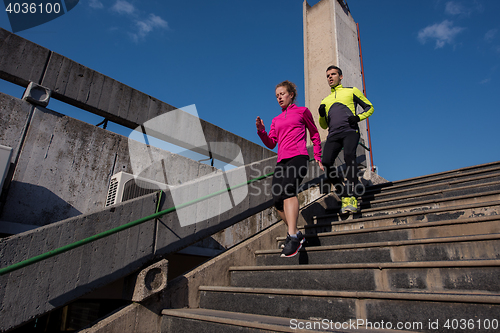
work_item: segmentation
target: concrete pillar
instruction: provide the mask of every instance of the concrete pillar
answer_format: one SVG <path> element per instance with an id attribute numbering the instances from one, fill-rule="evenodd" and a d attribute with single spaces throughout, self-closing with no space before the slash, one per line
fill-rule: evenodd
<path id="1" fill-rule="evenodd" d="M 336 65 L 342 69 L 344 78 L 342 82 L 343 86 L 354 86 L 363 91 L 363 87 L 357 30 L 356 24 L 344 0 L 323 0 L 311 6 L 304 0 L 303 7 L 304 42 L 305 106 L 310 109 L 320 132 L 321 140 L 326 140 L 327 130 L 321 129 L 318 120 L 319 116 L 318 110 L 321 100 L 330 94 L 330 88 L 327 83 L 326 76 L 326 70 L 329 65 Z M 368 146 L 366 120 L 359 124 L 364 145 Z M 371 169 L 369 151 L 362 149 L 366 154 L 366 162 L 362 164 Z"/>

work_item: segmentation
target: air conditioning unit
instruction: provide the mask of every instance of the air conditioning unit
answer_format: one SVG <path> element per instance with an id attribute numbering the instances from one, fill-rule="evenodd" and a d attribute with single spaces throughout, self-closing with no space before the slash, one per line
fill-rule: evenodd
<path id="1" fill-rule="evenodd" d="M 165 190 L 168 186 L 165 184 L 123 172 L 119 172 L 111 177 L 105 204 L 106 207 L 145 195 L 160 190 Z"/>
<path id="2" fill-rule="evenodd" d="M 6 146 L 0 145 L 0 193 L 3 188 L 3 184 L 9 170 L 11 157 L 12 153 L 12 148 Z"/>

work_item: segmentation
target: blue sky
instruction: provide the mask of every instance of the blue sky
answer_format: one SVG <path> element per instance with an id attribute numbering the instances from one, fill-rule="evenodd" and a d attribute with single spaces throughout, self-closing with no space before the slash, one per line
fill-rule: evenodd
<path id="1" fill-rule="evenodd" d="M 41 45 L 176 107 L 195 104 L 200 118 L 261 145 L 255 129 L 255 118 L 259 115 L 268 127 L 280 110 L 274 95 L 274 85 L 286 79 L 296 83 L 299 91 L 298 104 L 304 105 L 304 84 L 302 0 L 215 0 L 211 1 L 129 0 L 81 0 L 75 8 L 57 19 L 18 33 L 22 37 Z M 500 19 L 500 1 L 486 0 L 433 0 L 411 1 L 389 0 L 347 0 L 353 19 L 359 23 L 364 64 L 367 96 L 374 103 L 375 111 L 370 120 L 374 162 L 381 176 L 392 181 L 499 160 L 500 154 L 497 142 L 500 119 L 498 103 L 494 102 L 500 91 Z M 52 99 L 48 107 L 97 125 L 102 118 L 74 110 Z M 0 80 L 0 91 L 20 98 L 24 89 Z M 6 14 L 3 10 L 0 14 L 0 27 L 12 31 Z M 123 131 L 117 127 L 108 126 L 110 130 Z"/>

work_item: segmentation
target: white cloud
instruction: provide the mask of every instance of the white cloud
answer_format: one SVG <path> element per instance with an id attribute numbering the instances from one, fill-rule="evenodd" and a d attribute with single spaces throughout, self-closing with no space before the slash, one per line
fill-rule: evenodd
<path id="1" fill-rule="evenodd" d="M 418 39 L 423 45 L 429 40 L 436 40 L 436 48 L 441 48 L 445 46 L 445 44 L 452 44 L 455 36 L 465 29 L 461 27 L 454 27 L 452 21 L 445 20 L 443 22 L 429 26 L 419 31 L 418 35 Z"/>
<path id="2" fill-rule="evenodd" d="M 137 42 L 148 34 L 156 28 L 163 29 L 168 29 L 168 23 L 160 17 L 151 13 L 148 18 L 144 20 L 140 20 L 136 21 L 136 26 L 138 30 L 136 33 L 131 33 L 131 37 Z"/>
<path id="3" fill-rule="evenodd" d="M 452 1 L 450 1 L 446 3 L 445 8 L 445 13 L 451 15 L 468 15 L 469 13 L 469 11 L 460 3 Z"/>
<path id="4" fill-rule="evenodd" d="M 168 29 L 168 23 L 161 17 L 152 13 L 146 17 L 147 14 L 137 8 L 130 2 L 126 0 L 115 0 L 114 5 L 109 9 L 113 12 L 123 15 L 129 25 L 131 24 L 131 30 L 127 33 L 136 43 L 143 39 L 154 30 L 164 29 Z M 89 0 L 91 8 L 102 8 L 103 6 L 100 0 Z"/>
<path id="5" fill-rule="evenodd" d="M 97 0 L 91 0 L 89 1 L 89 5 L 91 8 L 98 9 L 102 9 L 104 6 L 101 1 Z"/>
<path id="6" fill-rule="evenodd" d="M 160 17 L 153 14 L 150 14 L 149 22 L 155 27 L 164 28 L 168 28 L 168 26 L 167 22 Z"/>
<path id="7" fill-rule="evenodd" d="M 120 14 L 134 14 L 134 13 L 136 10 L 134 6 L 130 3 L 124 0 L 117 0 L 115 4 L 111 7 L 111 10 L 116 12 Z"/>
<path id="8" fill-rule="evenodd" d="M 475 13 L 482 13 L 484 10 L 483 4 L 477 0 L 471 1 L 470 0 L 465 2 L 463 1 L 450 1 L 446 2 L 445 7 L 445 14 L 455 16 L 466 17 L 470 16 Z"/>

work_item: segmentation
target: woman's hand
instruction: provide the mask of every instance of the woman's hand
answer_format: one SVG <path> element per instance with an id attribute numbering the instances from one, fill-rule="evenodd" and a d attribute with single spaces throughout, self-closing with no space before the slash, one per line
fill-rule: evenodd
<path id="1" fill-rule="evenodd" d="M 324 171 L 324 167 L 321 161 L 322 160 L 316 160 L 317 163 L 319 167 L 322 171 Z"/>
<path id="2" fill-rule="evenodd" d="M 265 131 L 265 128 L 263 120 L 258 116 L 256 119 L 256 127 L 258 131 Z"/>

